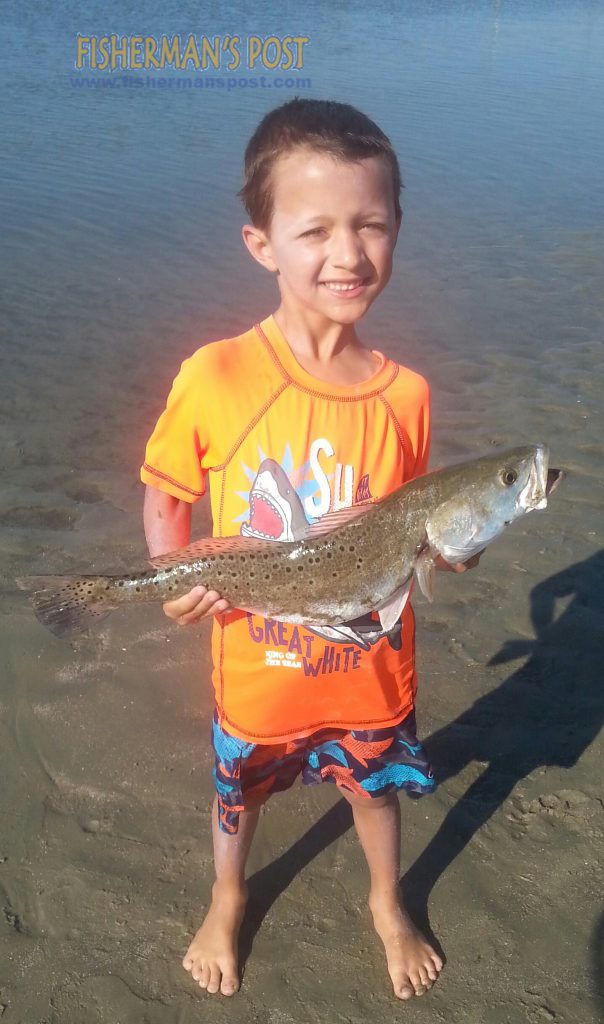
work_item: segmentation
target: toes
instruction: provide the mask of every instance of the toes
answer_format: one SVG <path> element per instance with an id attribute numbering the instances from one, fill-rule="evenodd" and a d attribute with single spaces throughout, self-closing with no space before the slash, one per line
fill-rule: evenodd
<path id="1" fill-rule="evenodd" d="M 220 990 L 223 995 L 228 996 L 232 995 L 238 990 L 238 981 L 236 978 L 229 976 L 223 976 Z"/>
<path id="2" fill-rule="evenodd" d="M 408 1000 L 414 997 L 415 993 L 413 988 L 408 984 L 403 984 L 395 994 L 402 1000 Z"/>
<path id="3" fill-rule="evenodd" d="M 429 975 L 427 968 L 420 965 L 419 972 L 421 983 L 425 990 L 431 988 L 433 982 Z"/>
<path id="4" fill-rule="evenodd" d="M 429 961 L 426 965 L 422 965 L 408 974 L 405 973 L 403 978 L 398 983 L 394 981 L 394 991 L 398 998 L 406 1000 L 417 996 L 421 996 L 427 993 L 431 988 L 437 977 L 436 972 Z M 430 974 L 434 969 L 434 977 Z"/>
<path id="5" fill-rule="evenodd" d="M 193 963 L 193 966 L 189 968 L 193 980 L 197 982 L 201 987 L 205 988 L 209 979 L 209 970 L 205 965 L 197 963 Z"/>
<path id="6" fill-rule="evenodd" d="M 443 960 L 438 955 L 438 954 L 431 950 L 430 955 L 436 969 L 437 973 L 441 971 L 444 965 Z"/>
<path id="7" fill-rule="evenodd" d="M 208 992 L 214 994 L 219 991 L 221 980 L 221 970 L 215 965 L 213 965 L 210 971 L 210 975 L 208 983 L 206 987 Z"/>
<path id="8" fill-rule="evenodd" d="M 212 994 L 219 992 L 223 995 L 230 996 L 240 989 L 236 962 L 230 962 L 223 968 L 219 962 L 211 962 L 207 963 L 196 961 L 194 957 L 187 955 L 183 961 L 183 966 L 191 975 L 194 981 L 203 989 Z"/>
<path id="9" fill-rule="evenodd" d="M 432 960 L 428 960 L 425 966 L 425 970 L 426 974 L 430 981 L 430 983 L 434 983 L 438 977 L 438 970 L 435 966 Z"/>

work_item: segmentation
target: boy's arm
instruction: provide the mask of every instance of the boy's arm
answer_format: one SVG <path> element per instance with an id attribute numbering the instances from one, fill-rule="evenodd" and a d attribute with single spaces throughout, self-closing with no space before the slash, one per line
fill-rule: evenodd
<path id="1" fill-rule="evenodd" d="M 162 555 L 188 544 L 190 540 L 191 516 L 191 504 L 153 487 L 147 486 L 145 492 L 143 516 L 145 535 L 151 558 Z"/>
<path id="2" fill-rule="evenodd" d="M 185 546 L 190 542 L 191 510 L 190 503 L 152 487 L 146 486 L 143 517 L 145 534 L 149 551 L 152 558 Z M 215 591 L 208 591 L 204 586 L 196 586 L 189 593 L 177 599 L 163 603 L 165 615 L 182 625 L 194 623 L 203 618 L 230 610 L 230 604 Z"/>

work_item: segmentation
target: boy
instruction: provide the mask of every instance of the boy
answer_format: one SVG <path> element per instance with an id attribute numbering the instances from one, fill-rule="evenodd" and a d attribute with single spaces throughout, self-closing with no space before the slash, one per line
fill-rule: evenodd
<path id="1" fill-rule="evenodd" d="M 363 500 L 383 497 L 401 483 L 426 471 L 429 445 L 429 394 L 424 379 L 361 345 L 354 327 L 388 282 L 401 219 L 399 167 L 388 139 L 373 122 L 347 104 L 296 99 L 266 115 L 247 146 L 243 197 L 251 222 L 243 228 L 243 239 L 252 256 L 277 279 L 281 302 L 273 315 L 238 338 L 207 345 L 184 362 L 149 444 L 141 477 L 146 486 L 145 532 L 152 557 L 189 543 L 191 503 L 203 494 L 209 476 L 215 535 L 239 534 L 291 540 L 300 537 L 309 522 Z M 188 595 L 163 605 L 167 615 L 183 625 L 214 614 L 212 642 L 216 704 L 213 727 L 216 794 L 212 817 L 216 878 L 211 906 L 182 963 L 199 985 L 212 993 L 233 994 L 238 988 L 237 939 L 246 901 L 245 866 L 261 806 L 271 793 L 288 788 L 300 773 L 306 783 L 334 780 L 350 804 L 371 875 L 369 906 L 385 951 L 395 994 L 403 1000 L 422 994 L 435 982 L 443 961 L 413 925 L 399 901 L 400 788 L 419 794 L 434 790 L 433 776 L 414 731 L 414 619 L 409 604 L 395 628 L 384 634 L 375 615 L 337 628 L 311 629 L 279 623 L 233 609 L 216 593 L 197 586 Z"/>

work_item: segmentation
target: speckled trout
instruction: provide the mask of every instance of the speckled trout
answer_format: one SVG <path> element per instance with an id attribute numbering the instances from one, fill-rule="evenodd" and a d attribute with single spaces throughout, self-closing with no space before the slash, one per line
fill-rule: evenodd
<path id="1" fill-rule="evenodd" d="M 266 540 L 250 536 L 205 538 L 151 561 L 152 568 L 124 575 L 44 576 L 18 579 L 19 586 L 31 592 L 35 614 L 55 635 L 67 637 L 90 626 L 123 604 L 175 599 L 199 584 L 218 592 L 234 607 L 278 620 L 314 626 L 336 626 L 375 610 L 385 631 L 391 629 L 401 615 L 415 577 L 425 595 L 432 598 L 435 559 L 439 554 L 449 563 L 464 562 L 485 548 L 506 526 L 530 510 L 546 508 L 548 496 L 562 477 L 561 470 L 548 469 L 549 454 L 547 446 L 539 444 L 504 451 L 442 469 L 410 481 L 386 497 L 330 513 L 306 527 L 294 541 Z"/>

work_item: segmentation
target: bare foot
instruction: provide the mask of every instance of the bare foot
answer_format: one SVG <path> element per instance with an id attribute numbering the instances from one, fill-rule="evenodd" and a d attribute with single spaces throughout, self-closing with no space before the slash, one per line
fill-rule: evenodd
<path id="1" fill-rule="evenodd" d="M 405 910 L 401 907 L 397 893 L 380 897 L 370 897 L 369 903 L 373 916 L 375 928 L 385 947 L 388 968 L 393 985 L 395 995 L 404 1000 L 424 994 L 437 979 L 444 963 L 419 931 L 415 928 Z"/>
<path id="2" fill-rule="evenodd" d="M 201 986 L 210 993 L 220 992 L 224 995 L 233 995 L 239 988 L 237 953 L 237 943 L 239 930 L 244 913 L 247 899 L 247 892 L 245 888 L 239 889 L 226 888 L 215 881 L 213 888 L 211 905 L 201 927 L 195 935 L 183 960 L 183 966 Z"/>

